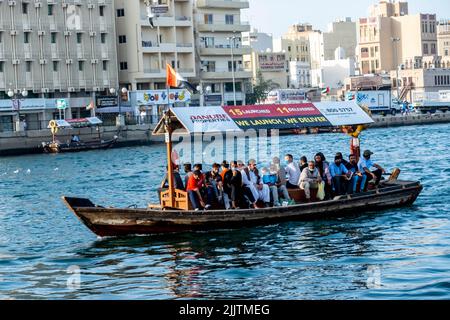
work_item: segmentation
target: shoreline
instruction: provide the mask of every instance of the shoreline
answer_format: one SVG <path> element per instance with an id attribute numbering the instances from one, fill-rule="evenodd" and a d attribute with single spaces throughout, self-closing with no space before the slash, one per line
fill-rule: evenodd
<path id="1" fill-rule="evenodd" d="M 41 143 L 52 139 L 50 131 L 39 131 L 13 132 L 0 133 L 0 157 L 5 156 L 13 156 L 39 154 L 43 154 Z M 153 136 L 151 133 L 155 126 L 155 124 L 149 125 L 127 126 L 120 129 L 116 127 L 100 127 L 100 133 L 103 140 L 112 139 L 115 135 L 119 136 L 119 140 L 113 148 L 120 148 L 137 146 L 141 146 L 164 143 L 164 137 L 158 136 Z M 428 125 L 446 123 L 450 123 L 450 113 L 418 114 L 413 114 L 405 116 L 400 115 L 394 116 L 374 116 L 375 123 L 369 126 L 372 128 L 384 128 L 404 126 L 423 125 Z M 92 141 L 98 139 L 99 132 L 92 128 L 84 128 L 65 132 L 57 137 L 62 141 L 68 140 L 72 134 L 78 134 L 83 141 Z M 282 134 L 285 135 L 295 134 L 290 132 Z"/>

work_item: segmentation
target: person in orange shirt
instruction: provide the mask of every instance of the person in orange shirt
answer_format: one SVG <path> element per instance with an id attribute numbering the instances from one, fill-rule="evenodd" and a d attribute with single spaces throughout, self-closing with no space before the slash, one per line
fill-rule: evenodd
<path id="1" fill-rule="evenodd" d="M 201 191 L 199 187 L 199 183 L 201 182 L 202 173 L 200 171 L 196 170 L 197 171 L 194 171 L 192 176 L 188 179 L 188 181 L 186 189 L 188 193 L 189 198 L 193 207 L 195 211 L 199 211 L 200 209 L 205 207 L 205 204 L 202 197 Z"/>

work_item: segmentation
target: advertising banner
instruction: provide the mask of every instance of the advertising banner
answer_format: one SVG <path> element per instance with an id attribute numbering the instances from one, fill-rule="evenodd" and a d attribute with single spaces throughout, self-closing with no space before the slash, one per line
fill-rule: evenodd
<path id="1" fill-rule="evenodd" d="M 97 108 L 101 108 L 114 107 L 118 106 L 118 96 L 99 96 L 96 98 L 96 102 Z"/>
<path id="2" fill-rule="evenodd" d="M 191 95 L 189 91 L 185 89 L 171 89 L 168 94 L 168 90 L 160 90 L 138 91 L 137 94 L 137 105 L 164 105 L 178 103 L 189 103 L 191 100 Z"/>

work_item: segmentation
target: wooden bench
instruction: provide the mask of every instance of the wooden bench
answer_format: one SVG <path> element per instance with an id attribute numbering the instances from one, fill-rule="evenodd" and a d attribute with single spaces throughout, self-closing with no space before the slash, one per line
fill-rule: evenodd
<path id="1" fill-rule="evenodd" d="M 299 188 L 300 189 L 288 189 L 289 194 L 292 200 L 296 201 L 298 203 L 303 203 L 307 202 L 305 191 Z M 317 196 L 318 189 L 311 189 L 311 201 L 314 202 L 318 201 Z"/>

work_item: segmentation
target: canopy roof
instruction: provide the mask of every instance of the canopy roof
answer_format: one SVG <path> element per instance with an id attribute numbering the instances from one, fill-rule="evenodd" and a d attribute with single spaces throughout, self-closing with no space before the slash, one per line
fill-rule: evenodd
<path id="1" fill-rule="evenodd" d="M 77 128 L 95 126 L 100 125 L 103 123 L 99 118 L 95 117 L 91 117 L 89 118 L 74 119 L 62 120 L 55 120 L 58 128 Z M 50 128 L 50 126 L 47 127 Z"/>
<path id="2" fill-rule="evenodd" d="M 169 111 L 172 129 L 181 134 L 210 133 L 215 133 L 231 131 L 242 131 L 250 129 L 295 129 L 313 127 L 324 127 L 347 126 L 370 124 L 374 122 L 370 116 L 353 101 L 345 102 L 329 102 L 298 104 L 274 105 L 234 106 L 194 108 L 171 108 Z M 160 120 L 153 133 L 156 135 L 166 134 L 164 118 Z"/>

